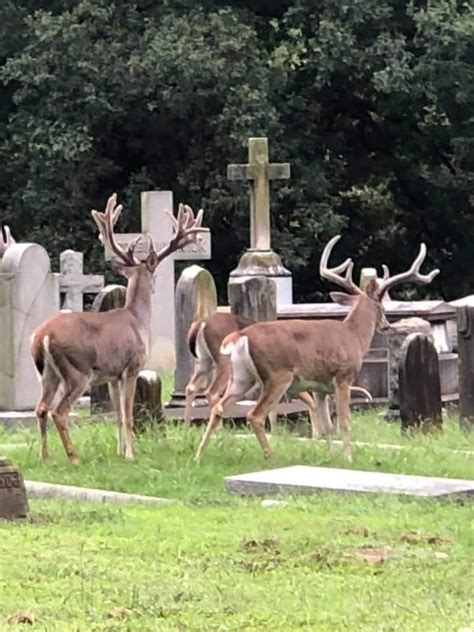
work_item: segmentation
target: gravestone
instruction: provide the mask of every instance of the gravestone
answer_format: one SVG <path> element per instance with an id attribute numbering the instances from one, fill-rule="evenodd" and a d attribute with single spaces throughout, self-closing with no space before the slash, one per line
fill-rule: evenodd
<path id="1" fill-rule="evenodd" d="M 277 312 L 276 284 L 273 278 L 261 276 L 244 277 L 230 278 L 228 285 L 228 297 L 231 313 L 248 318 L 257 322 L 264 321 L 276 320 Z"/>
<path id="2" fill-rule="evenodd" d="M 461 427 L 467 430 L 474 430 L 474 306 L 464 305 L 458 308 L 457 315 L 457 339 L 459 359 L 459 410 Z"/>
<path id="3" fill-rule="evenodd" d="M 175 350 L 176 345 L 175 336 L 175 279 L 174 262 L 180 260 L 198 260 L 209 259 L 211 255 L 211 238 L 209 230 L 205 230 L 201 235 L 199 241 L 188 245 L 172 254 L 161 262 L 155 273 L 155 291 L 152 296 L 151 323 L 151 346 L 146 368 L 158 370 L 162 369 L 168 371 L 174 370 L 176 365 Z M 134 251 L 136 256 L 141 260 L 145 259 L 149 251 L 149 244 L 147 234 L 151 236 L 157 250 L 165 246 L 173 236 L 173 223 L 168 213 L 173 211 L 173 196 L 171 191 L 150 191 L 141 193 L 141 218 L 142 234 L 116 234 L 115 238 L 118 244 L 125 248 L 136 238 L 140 237 Z M 106 251 L 106 258 L 110 258 L 112 253 Z"/>
<path id="4" fill-rule="evenodd" d="M 280 257 L 271 249 L 271 231 L 269 181 L 273 179 L 288 179 L 290 175 L 290 163 L 269 164 L 268 145 L 268 138 L 249 138 L 248 145 L 248 164 L 228 164 L 227 175 L 228 180 L 250 180 L 250 248 L 243 254 L 236 269 L 231 272 L 230 277 L 235 278 L 251 276 L 264 276 L 274 279 L 277 289 L 277 305 L 291 304 L 293 300 L 292 293 L 292 282 L 291 273 L 283 266 Z"/>
<path id="5" fill-rule="evenodd" d="M 12 519 L 23 518 L 27 516 L 29 510 L 24 481 L 20 471 L 14 466 L 9 459 L 0 456 L 0 518 L 7 519 Z"/>
<path id="6" fill-rule="evenodd" d="M 64 251 L 60 255 L 60 275 L 59 279 L 60 287 L 60 291 L 64 298 L 61 305 L 61 309 L 79 312 L 83 312 L 83 293 L 96 294 L 102 290 L 104 286 L 104 280 L 102 275 L 84 275 L 83 270 L 83 253 L 69 249 Z"/>
<path id="7" fill-rule="evenodd" d="M 233 476 L 225 478 L 225 488 L 229 491 L 245 495 L 279 494 L 283 493 L 302 494 L 314 493 L 322 490 L 329 491 L 402 494 L 414 496 L 441 497 L 452 495 L 459 495 L 474 496 L 474 481 L 469 480 L 422 476 L 417 476 L 388 473 L 308 466 L 292 466 L 288 467 Z"/>
<path id="8" fill-rule="evenodd" d="M 168 407 L 182 406 L 184 402 L 185 390 L 193 371 L 194 359 L 189 350 L 187 340 L 189 329 L 193 321 L 213 314 L 217 308 L 217 292 L 214 280 L 210 272 L 197 265 L 193 265 L 183 271 L 177 283 L 175 300 L 176 318 L 176 365 L 174 391 Z"/>
<path id="9" fill-rule="evenodd" d="M 137 382 L 137 387 L 134 402 L 134 415 L 137 431 L 141 430 L 149 419 L 162 420 L 161 381 L 155 371 L 145 370 L 140 372 Z M 108 285 L 99 293 L 94 300 L 91 311 L 104 312 L 125 306 L 126 297 L 126 287 L 119 285 Z M 90 386 L 90 404 L 92 413 L 111 412 L 112 407 L 107 384 L 100 384 Z"/>
<path id="10" fill-rule="evenodd" d="M 15 411 L 31 410 L 35 407 L 40 393 L 40 387 L 30 350 L 30 342 L 32 334 L 36 327 L 59 310 L 59 288 L 58 275 L 51 273 L 49 256 L 40 245 L 29 243 L 17 243 L 9 246 L 0 261 L 0 331 L 1 335 L 0 356 L 0 410 Z"/>
<path id="11" fill-rule="evenodd" d="M 108 285 L 99 292 L 95 298 L 90 311 L 103 312 L 122 307 L 125 305 L 126 295 L 126 287 L 119 285 Z M 90 390 L 90 403 L 91 413 L 97 413 L 111 411 L 111 403 L 107 384 L 100 384 L 98 385 L 91 385 Z"/>
<path id="12" fill-rule="evenodd" d="M 399 368 L 399 392 L 401 424 L 403 430 L 420 428 L 424 431 L 439 430 L 442 426 L 442 414 L 441 391 L 438 354 L 433 344 L 427 334 L 409 334 L 402 346 L 402 355 Z"/>

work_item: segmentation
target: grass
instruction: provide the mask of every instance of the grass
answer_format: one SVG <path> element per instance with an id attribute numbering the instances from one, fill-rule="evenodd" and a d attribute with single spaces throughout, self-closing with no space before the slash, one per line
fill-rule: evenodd
<path id="1" fill-rule="evenodd" d="M 46 631 L 183 630 L 263 630 L 369 631 L 453 631 L 474 625 L 474 611 L 472 599 L 473 514 L 470 502 L 377 495 L 345 495 L 326 493 L 304 498 L 286 497 L 287 505 L 265 509 L 259 499 L 243 499 L 223 491 L 224 475 L 267 468 L 254 438 L 239 440 L 228 430 L 217 433 L 201 465 L 195 465 L 192 458 L 202 430 L 196 428 L 187 435 L 172 425 L 147 432 L 137 440 L 137 461 L 125 464 L 115 453 L 114 427 L 109 424 L 82 425 L 73 430 L 73 439 L 84 462 L 79 468 L 68 464 L 55 432 L 50 432 L 51 458 L 46 466 L 38 461 L 36 432 L 0 433 L 0 442 L 19 445 L 7 452 L 28 478 L 179 498 L 180 504 L 165 507 L 115 506 L 48 501 L 31 501 L 31 519 L 25 523 L 0 523 L 0 630 L 24 630 L 20 615 L 35 621 L 33 629 Z M 404 445 L 404 450 L 356 447 L 352 468 L 466 478 L 473 478 L 472 456 L 456 450 L 474 450 L 472 439 L 460 433 L 455 422 L 448 423 L 442 436 L 401 438 L 397 427 L 372 413 L 355 415 L 352 432 L 354 439 Z M 275 453 L 271 467 L 305 463 L 346 467 L 339 447 L 329 460 L 322 444 L 301 441 L 283 429 L 272 441 Z"/>

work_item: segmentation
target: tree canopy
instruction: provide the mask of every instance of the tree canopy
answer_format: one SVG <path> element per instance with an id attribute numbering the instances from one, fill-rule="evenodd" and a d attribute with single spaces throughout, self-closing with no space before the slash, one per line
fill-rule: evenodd
<path id="1" fill-rule="evenodd" d="M 248 241 L 249 210 L 246 186 L 226 181 L 226 164 L 245 161 L 248 136 L 268 136 L 271 160 L 292 163 L 292 180 L 272 185 L 272 235 L 274 248 L 293 272 L 296 300 L 321 300 L 328 290 L 318 276 L 317 263 L 323 244 L 338 231 L 343 233 L 339 256 L 353 256 L 357 266 L 388 264 L 392 270 L 405 269 L 416 253 L 420 240 L 428 243 L 429 263 L 443 270 L 430 289 L 405 288 L 406 296 L 432 295 L 449 299 L 472 291 L 474 273 L 474 8 L 467 0 L 263 0 L 259 2 L 211 0 L 4 0 L 0 5 L 0 219 L 9 224 L 18 238 L 38 241 L 54 256 L 68 246 L 84 251 L 90 272 L 105 268 L 89 209 L 102 207 L 113 190 L 126 205 L 120 231 L 139 229 L 139 191 L 154 189 L 173 189 L 176 199 L 205 209 L 205 222 L 213 232 L 213 258 L 209 264 L 224 299 L 226 279 Z"/>

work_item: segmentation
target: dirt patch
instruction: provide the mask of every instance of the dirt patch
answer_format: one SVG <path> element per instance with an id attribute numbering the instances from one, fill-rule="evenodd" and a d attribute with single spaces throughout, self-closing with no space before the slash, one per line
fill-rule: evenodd
<path id="1" fill-rule="evenodd" d="M 379 547 L 372 547 L 368 546 L 350 550 L 345 554 L 357 559 L 361 559 L 369 565 L 372 566 L 379 565 L 385 562 L 394 556 L 394 552 L 393 548 L 387 546 Z"/>
<path id="2" fill-rule="evenodd" d="M 368 528 L 361 526 L 355 526 L 347 529 L 344 532 L 345 535 L 354 535 L 361 536 L 366 538 L 372 535 L 376 535 L 370 532 Z"/>
<path id="3" fill-rule="evenodd" d="M 415 531 L 411 531 L 404 534 L 399 537 L 399 541 L 410 544 L 427 544 L 434 545 L 447 544 L 451 544 L 454 542 L 445 536 L 433 535 Z"/>
<path id="4" fill-rule="evenodd" d="M 19 612 L 11 615 L 6 619 L 6 623 L 10 625 L 25 624 L 32 625 L 36 622 L 36 618 L 33 614 L 26 612 Z"/>
<path id="5" fill-rule="evenodd" d="M 131 610 L 127 608 L 123 607 L 115 607 L 113 608 L 107 612 L 107 616 L 108 618 L 117 619 L 126 619 L 128 618 L 133 614 Z"/>

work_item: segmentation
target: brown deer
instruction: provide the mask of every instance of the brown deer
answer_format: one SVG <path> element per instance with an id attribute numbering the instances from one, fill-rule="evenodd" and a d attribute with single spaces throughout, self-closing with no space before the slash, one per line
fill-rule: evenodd
<path id="1" fill-rule="evenodd" d="M 195 458 L 200 459 L 214 430 L 223 414 L 225 405 L 240 399 L 255 383 L 260 384 L 261 391 L 257 403 L 246 415 L 266 458 L 271 456 L 271 450 L 265 432 L 265 420 L 268 413 L 280 400 L 285 392 L 308 388 L 308 383 L 315 382 L 335 389 L 337 415 L 342 435 L 344 456 L 351 460 L 351 446 L 349 434 L 350 409 L 349 405 L 351 385 L 362 365 L 362 359 L 369 347 L 376 329 L 382 330 L 390 326 L 385 317 L 382 299 L 389 289 L 402 282 L 430 283 L 440 270 L 424 275 L 418 272 L 426 256 L 426 246 L 422 244 L 418 255 L 408 271 L 385 279 L 379 284 L 373 278 L 363 292 L 352 280 L 353 263 L 350 258 L 332 269 L 327 266 L 333 248 L 340 238 L 339 234 L 331 239 L 324 249 L 320 262 L 320 273 L 322 277 L 345 288 L 349 293 L 332 292 L 330 297 L 338 303 L 349 306 L 350 310 L 344 321 L 330 320 L 309 321 L 295 320 L 258 323 L 225 337 L 220 352 L 230 356 L 231 375 L 224 395 L 212 410 L 208 424 Z M 316 415 L 324 427 L 329 451 L 331 448 L 331 423 L 328 411 L 327 394 L 316 388 Z"/>
<path id="2" fill-rule="evenodd" d="M 193 374 L 186 388 L 184 420 L 183 428 L 188 429 L 190 425 L 192 405 L 195 398 L 199 395 L 203 395 L 207 398 L 209 407 L 212 408 L 223 394 L 229 378 L 229 356 L 220 353 L 221 344 L 228 334 L 242 330 L 256 322 L 241 316 L 225 313 L 215 313 L 209 316 L 197 320 L 192 323 L 187 338 L 190 352 L 195 359 L 195 366 Z M 314 413 L 315 402 L 310 393 L 301 390 L 294 393 L 307 406 L 311 422 L 313 439 L 317 437 L 322 433 Z M 352 387 L 353 391 L 361 392 L 369 401 L 372 399 L 370 393 L 361 387 Z M 269 416 L 271 432 L 276 421 L 276 411 L 270 411 Z M 254 396 L 254 392 L 245 394 L 247 399 Z M 259 390 L 258 385 L 256 390 L 253 386 L 252 391 Z"/>
<path id="3" fill-rule="evenodd" d="M 41 444 L 41 455 L 44 460 L 47 456 L 47 418 L 50 411 L 69 459 L 75 463 L 80 463 L 71 441 L 67 424 L 71 408 L 90 383 L 108 383 L 112 401 L 117 412 L 117 454 L 124 454 L 127 459 L 133 459 L 133 404 L 138 374 L 143 369 L 148 351 L 154 272 L 160 262 L 173 252 L 197 240 L 200 233 L 203 211 L 199 211 L 196 217 L 189 206 L 180 205 L 177 218 L 172 217 L 174 233 L 168 244 L 157 252 L 149 235 L 149 253 L 144 261 L 138 260 L 133 253 L 140 236 L 124 250 L 116 241 L 112 230 L 122 210 L 114 194 L 109 199 L 104 212 L 92 211 L 92 215 L 99 229 L 100 239 L 115 256 L 112 261 L 113 267 L 128 279 L 125 307 L 100 313 L 59 313 L 48 319 L 36 329 L 32 337 L 32 355 L 41 380 L 42 392 L 36 408 Z"/>

